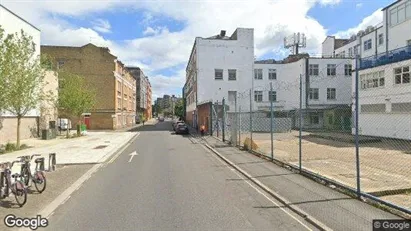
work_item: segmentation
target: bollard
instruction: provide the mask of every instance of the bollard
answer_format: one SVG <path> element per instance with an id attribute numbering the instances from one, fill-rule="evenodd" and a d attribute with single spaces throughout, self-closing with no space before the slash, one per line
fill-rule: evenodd
<path id="1" fill-rule="evenodd" d="M 48 171 L 50 172 L 55 171 L 56 167 L 56 153 L 49 153 L 49 162 L 48 160 L 49 164 Z"/>

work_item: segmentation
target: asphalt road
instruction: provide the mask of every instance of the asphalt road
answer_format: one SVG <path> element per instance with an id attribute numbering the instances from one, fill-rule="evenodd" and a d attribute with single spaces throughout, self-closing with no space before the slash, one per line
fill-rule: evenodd
<path id="1" fill-rule="evenodd" d="M 163 122 L 155 125 L 147 125 L 139 129 L 140 135 L 114 162 L 96 172 L 79 190 L 72 194 L 71 198 L 57 209 L 49 219 L 49 225 L 46 230 L 227 230 L 314 230 L 316 229 L 288 210 L 278 206 L 278 202 L 264 194 L 230 168 L 188 136 L 175 135 L 171 132 L 171 122 Z M 138 155 L 130 161 L 129 153 L 137 151 Z"/>

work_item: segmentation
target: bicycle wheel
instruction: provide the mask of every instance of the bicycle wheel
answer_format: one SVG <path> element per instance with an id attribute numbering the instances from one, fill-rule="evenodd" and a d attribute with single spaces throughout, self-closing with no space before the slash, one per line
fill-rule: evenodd
<path id="1" fill-rule="evenodd" d="M 33 181 L 36 189 L 39 193 L 42 193 L 46 188 L 46 177 L 43 171 L 36 171 L 33 177 Z"/>
<path id="2" fill-rule="evenodd" d="M 22 168 L 20 176 L 21 181 L 25 184 L 23 185 L 29 186 L 30 177 L 30 173 L 29 169 L 25 164 Z"/>
<path id="3" fill-rule="evenodd" d="M 27 191 L 23 183 L 24 182 L 19 181 L 15 181 L 17 182 L 13 183 L 13 193 L 15 196 L 16 201 L 19 206 L 20 207 L 24 206 L 27 201 Z"/>

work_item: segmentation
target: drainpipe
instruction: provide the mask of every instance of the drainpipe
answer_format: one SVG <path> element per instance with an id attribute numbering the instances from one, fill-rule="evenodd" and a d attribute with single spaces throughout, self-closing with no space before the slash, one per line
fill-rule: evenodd
<path id="1" fill-rule="evenodd" d="M 379 44 L 378 37 L 378 29 L 376 29 L 375 32 L 375 54 L 376 58 L 378 54 L 377 47 L 378 42 Z"/>
<path id="2" fill-rule="evenodd" d="M 388 19 L 389 21 L 388 14 L 388 9 L 385 10 L 386 16 L 386 22 L 385 29 L 386 29 L 385 33 L 386 37 L 385 35 L 386 50 L 386 54 L 388 57 L 388 47 L 389 49 L 388 44 L 389 40 L 388 35 L 388 25 L 389 27 Z"/>

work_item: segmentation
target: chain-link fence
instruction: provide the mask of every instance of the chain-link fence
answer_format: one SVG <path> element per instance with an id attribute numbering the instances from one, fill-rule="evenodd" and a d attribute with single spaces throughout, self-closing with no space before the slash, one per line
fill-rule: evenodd
<path id="1" fill-rule="evenodd" d="M 410 76 L 411 60 L 400 65 L 397 63 L 369 69 L 358 69 L 352 72 L 351 65 L 347 72 L 347 62 L 325 67 L 316 71 L 314 77 L 310 68 L 309 74 L 283 77 L 294 80 L 285 84 L 278 79 L 257 86 L 254 79 L 254 87 L 243 92 L 236 92 L 233 97 L 213 103 L 213 135 L 246 149 L 255 151 L 299 169 L 321 177 L 327 181 L 345 188 L 360 196 L 371 198 L 408 213 L 411 211 L 411 93 Z M 337 73 L 342 69 L 342 74 Z"/>

